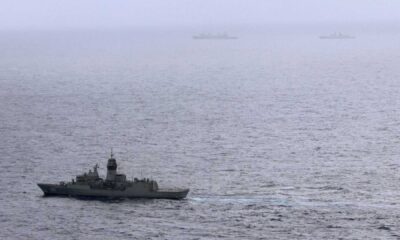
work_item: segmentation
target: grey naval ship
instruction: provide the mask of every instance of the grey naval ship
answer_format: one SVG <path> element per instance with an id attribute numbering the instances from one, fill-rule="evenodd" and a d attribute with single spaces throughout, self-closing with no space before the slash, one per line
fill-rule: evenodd
<path id="1" fill-rule="evenodd" d="M 76 176 L 76 180 L 72 179 L 72 182 L 61 182 L 58 184 L 50 184 L 38 183 L 38 185 L 44 193 L 45 196 L 66 196 L 86 198 L 105 198 L 109 199 L 128 198 L 151 198 L 174 199 L 182 199 L 186 197 L 190 189 L 163 189 L 159 188 L 157 182 L 147 178 L 139 179 L 135 178 L 131 181 L 127 180 L 125 175 L 117 172 L 117 163 L 112 152 L 111 156 L 108 160 L 107 167 L 107 174 L 105 180 L 99 177 L 98 170 L 98 165 L 96 164 L 93 169 L 86 173 Z"/>
<path id="2" fill-rule="evenodd" d="M 193 39 L 198 40 L 232 40 L 237 39 L 239 38 L 235 36 L 231 36 L 225 33 L 219 34 L 215 34 L 203 33 L 201 34 L 200 34 L 192 36 Z"/>
<path id="3" fill-rule="evenodd" d="M 332 33 L 334 34 L 320 36 L 319 38 L 322 39 L 345 39 L 343 40 L 350 39 L 355 39 L 355 37 L 350 35 L 348 35 L 341 33 Z"/>

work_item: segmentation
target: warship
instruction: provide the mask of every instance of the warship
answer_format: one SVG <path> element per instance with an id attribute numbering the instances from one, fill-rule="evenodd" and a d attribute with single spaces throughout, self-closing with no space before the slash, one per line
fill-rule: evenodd
<path id="1" fill-rule="evenodd" d="M 196 40 L 230 40 L 238 39 L 239 38 L 235 36 L 231 36 L 225 33 L 219 34 L 209 34 L 201 33 L 203 34 L 194 35 L 192 38 Z"/>
<path id="2" fill-rule="evenodd" d="M 69 182 L 61 182 L 57 184 L 38 183 L 38 185 L 43 192 L 45 196 L 66 196 L 84 198 L 105 198 L 109 199 L 128 198 L 147 198 L 170 199 L 182 199 L 186 197 L 190 189 L 163 189 L 158 187 L 158 183 L 155 181 L 147 178 L 139 179 L 135 178 L 131 181 L 127 180 L 125 174 L 117 173 L 117 163 L 112 152 L 107 164 L 107 174 L 105 180 L 99 176 L 97 169 L 99 168 L 97 163 L 92 170 L 81 175 L 76 176 L 76 179 Z"/>
<path id="3" fill-rule="evenodd" d="M 322 39 L 355 39 L 355 37 L 350 35 L 346 35 L 342 33 L 332 33 L 334 34 L 327 35 L 323 35 L 318 38 Z"/>

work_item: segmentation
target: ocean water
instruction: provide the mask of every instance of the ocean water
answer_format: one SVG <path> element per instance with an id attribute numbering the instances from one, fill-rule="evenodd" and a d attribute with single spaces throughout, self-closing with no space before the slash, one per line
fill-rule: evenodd
<path id="1" fill-rule="evenodd" d="M 0 39 L 0 239 L 400 239 L 400 51 L 398 34 L 359 33 L 355 40 L 320 40 L 317 32 L 240 32 L 238 40 L 217 41 L 192 40 L 190 31 L 125 30 L 121 31 L 64 31 L 0 32 Z M 162 186 L 190 187 L 191 191 L 185 201 L 149 200 L 92 201 L 58 197 L 44 198 L 36 183 L 67 181 L 98 163 L 102 175 L 112 146 L 121 170 L 129 176 L 154 178 Z"/>

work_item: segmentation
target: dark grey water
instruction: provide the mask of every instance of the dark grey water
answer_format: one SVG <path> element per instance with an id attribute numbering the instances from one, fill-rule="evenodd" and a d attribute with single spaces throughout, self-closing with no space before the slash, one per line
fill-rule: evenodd
<path id="1" fill-rule="evenodd" d="M 242 34 L 236 41 L 195 41 L 191 39 L 191 32 L 125 32 L 4 32 L 0 34 L 0 174 L 0 239 L 308 239 L 400 239 L 400 97 L 400 60 L 399 35 L 383 35 L 359 34 L 355 40 L 321 41 L 316 34 Z M 163 186 L 191 187 L 189 197 L 183 201 L 157 200 L 128 200 L 112 202 L 86 201 L 64 198 L 44 198 L 36 183 L 68 180 L 97 163 L 106 164 L 110 147 L 114 147 L 121 171 L 130 176 L 154 177 Z"/>

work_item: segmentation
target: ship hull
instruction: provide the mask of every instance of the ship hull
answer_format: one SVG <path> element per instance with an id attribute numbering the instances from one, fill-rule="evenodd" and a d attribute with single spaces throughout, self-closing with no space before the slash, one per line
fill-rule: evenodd
<path id="1" fill-rule="evenodd" d="M 127 198 L 138 198 L 161 199 L 182 199 L 186 197 L 190 189 L 159 190 L 155 191 L 151 191 L 144 188 L 138 187 L 132 187 L 121 190 L 122 189 L 94 189 L 87 185 L 70 185 L 48 184 L 43 184 L 39 183 L 38 185 L 44 193 L 44 196 L 63 196 L 83 198 L 106 198 L 110 199 Z"/>

